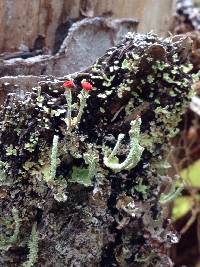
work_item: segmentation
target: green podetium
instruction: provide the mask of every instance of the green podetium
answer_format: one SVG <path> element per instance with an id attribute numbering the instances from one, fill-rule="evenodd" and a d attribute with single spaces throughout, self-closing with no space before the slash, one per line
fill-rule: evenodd
<path id="1" fill-rule="evenodd" d="M 184 188 L 184 184 L 181 184 L 177 189 L 176 187 L 176 183 L 174 182 L 171 187 L 170 192 L 167 194 L 163 194 L 163 193 L 161 194 L 159 202 L 162 204 L 165 204 L 170 202 L 174 200 L 180 195 Z"/>
<path id="2" fill-rule="evenodd" d="M 37 226 L 35 222 L 32 227 L 32 229 L 30 237 L 28 244 L 29 252 L 27 261 L 23 263 L 22 267 L 32 267 L 36 264 L 38 257 L 38 248 L 39 234 L 37 230 Z"/>
<path id="3" fill-rule="evenodd" d="M 5 236 L 1 236 L 0 234 L 0 250 L 5 249 L 5 250 L 9 248 L 9 246 L 11 246 L 15 244 L 15 242 L 16 244 L 18 239 L 21 223 L 21 221 L 19 217 L 19 213 L 17 209 L 14 207 L 12 210 L 12 215 L 14 220 L 15 226 L 15 228 L 13 234 L 9 237 Z"/>
<path id="4" fill-rule="evenodd" d="M 59 137 L 56 135 L 54 135 L 53 139 L 53 143 L 51 155 L 51 161 L 50 174 L 51 180 L 54 180 L 56 176 L 57 162 L 57 157 L 58 145 Z"/>
<path id="5" fill-rule="evenodd" d="M 129 132 L 130 140 L 130 149 L 128 154 L 125 160 L 121 163 L 119 163 L 119 161 L 116 155 L 122 140 L 123 140 L 124 136 L 123 134 L 119 134 L 117 142 L 112 152 L 109 155 L 109 149 L 105 147 L 105 153 L 103 161 L 106 167 L 110 168 L 111 169 L 116 172 L 119 172 L 123 170 L 129 170 L 133 168 L 137 165 L 141 158 L 144 149 L 139 143 L 140 138 L 140 134 L 141 118 L 137 118 L 136 120 L 132 121 L 131 122 L 131 128 Z"/>

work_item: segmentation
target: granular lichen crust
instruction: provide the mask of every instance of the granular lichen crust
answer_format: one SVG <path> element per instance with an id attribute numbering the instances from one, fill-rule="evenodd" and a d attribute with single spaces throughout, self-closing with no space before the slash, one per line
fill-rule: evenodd
<path id="1" fill-rule="evenodd" d="M 14 235 L 17 224 L 13 223 L 12 210 L 16 208 L 20 224 L 19 232 L 15 241 L 2 247 L 3 238 L 0 238 L 1 252 L 0 265 L 5 266 L 18 266 L 24 264 L 35 257 L 37 261 L 34 266 L 53 266 L 57 267 L 72 266 L 155 266 L 164 267 L 171 266 L 171 261 L 166 255 L 166 249 L 177 239 L 163 213 L 159 200 L 163 177 L 160 170 L 170 147 L 168 142 L 177 132 L 177 126 L 190 99 L 192 79 L 188 73 L 186 58 L 192 46 L 189 38 L 181 37 L 162 39 L 151 33 L 145 35 L 129 33 L 121 43 L 111 48 L 85 73 L 77 73 L 58 80 L 53 78 L 48 81 L 42 82 L 22 99 L 13 93 L 9 95 L 1 112 L 0 149 L 1 193 L 1 232 L 8 237 Z M 73 88 L 65 88 L 61 86 L 66 79 L 73 81 Z M 89 92 L 83 92 L 82 83 L 87 82 L 93 86 Z M 37 240 L 34 249 L 30 249 L 31 240 Z M 37 225 L 37 238 L 33 238 L 33 230 Z"/>

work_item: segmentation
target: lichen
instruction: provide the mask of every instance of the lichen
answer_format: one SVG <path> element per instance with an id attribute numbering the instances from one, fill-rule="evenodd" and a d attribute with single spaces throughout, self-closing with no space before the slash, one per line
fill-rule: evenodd
<path id="1" fill-rule="evenodd" d="M 56 176 L 56 172 L 58 159 L 57 152 L 58 154 L 58 145 L 59 137 L 56 135 L 54 135 L 53 140 L 51 155 L 51 160 L 50 175 L 49 175 L 51 180 L 55 180 Z"/>
<path id="2" fill-rule="evenodd" d="M 24 262 L 22 266 L 25 267 L 33 267 L 37 261 L 38 255 L 38 240 L 39 238 L 38 233 L 36 227 L 36 223 L 34 223 L 32 227 L 32 229 L 30 237 L 28 244 L 29 252 L 28 256 L 28 260 L 25 262 Z"/>
<path id="3" fill-rule="evenodd" d="M 15 208 L 12 209 L 12 214 L 14 222 L 15 227 L 12 235 L 9 237 L 0 236 L 0 249 L 6 250 L 11 246 L 17 243 L 18 238 L 19 234 L 20 228 L 21 223 L 20 222 L 19 213 L 17 209 Z M 10 222 L 6 223 L 9 227 L 9 223 Z"/>
<path id="4" fill-rule="evenodd" d="M 118 152 L 122 140 L 123 140 L 124 136 L 123 134 L 119 134 L 117 142 L 114 148 L 110 154 L 108 154 L 108 149 L 104 148 L 104 158 L 103 160 L 105 165 L 109 168 L 116 172 L 119 172 L 123 170 L 129 170 L 133 168 L 137 165 L 141 158 L 144 148 L 139 144 L 140 138 L 140 130 L 141 120 L 139 117 L 136 121 L 131 121 L 131 130 L 129 131 L 130 141 L 130 150 L 125 160 L 121 163 L 119 163 L 119 161 L 117 157 L 116 158 L 117 150 Z"/>
<path id="5" fill-rule="evenodd" d="M 152 33 L 146 34 L 129 33 L 117 46 L 109 49 L 87 72 L 76 73 L 59 79 L 50 78 L 41 82 L 30 92 L 26 92 L 22 100 L 17 94 L 9 94 L 0 115 L 0 146 L 1 152 L 0 159 L 1 219 L 11 213 L 13 206 L 19 209 L 20 227 L 16 242 L 9 251 L 1 250 L 0 266 L 19 266 L 27 262 L 28 266 L 79 266 L 136 266 L 169 266 L 170 259 L 163 251 L 177 240 L 168 222 L 164 216 L 160 199 L 166 155 L 170 148 L 169 141 L 177 132 L 177 126 L 185 109 L 190 101 L 192 78 L 188 72 L 187 54 L 190 50 L 191 43 L 187 38 L 165 39 L 159 38 Z M 88 81 L 95 88 L 88 93 L 83 92 L 82 81 Z M 72 79 L 74 86 L 73 90 L 67 90 L 61 86 L 66 79 Z M 4 236 L 12 236 L 14 228 L 3 227 Z M 29 238 L 29 252 L 28 261 L 22 250 L 26 251 L 26 242 Z"/>

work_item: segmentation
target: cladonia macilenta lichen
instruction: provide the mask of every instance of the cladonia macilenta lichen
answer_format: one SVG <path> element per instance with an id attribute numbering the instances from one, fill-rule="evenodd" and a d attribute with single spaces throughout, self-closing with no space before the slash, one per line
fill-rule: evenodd
<path id="1" fill-rule="evenodd" d="M 191 48 L 191 41 L 185 37 L 162 39 L 151 33 L 144 35 L 130 32 L 117 46 L 109 49 L 88 71 L 69 75 L 62 79 L 50 78 L 41 82 L 30 92 L 26 92 L 22 100 L 17 94 L 9 94 L 0 115 L 1 128 L 0 133 L 0 184 L 1 196 L 0 201 L 1 211 L 0 229 L 4 233 L 2 242 L 7 235 L 6 246 L 0 252 L 0 265 L 4 267 L 25 265 L 46 266 L 112 266 L 127 267 L 151 266 L 168 267 L 171 262 L 168 256 L 164 254 L 165 248 L 178 241 L 162 211 L 163 195 L 160 197 L 165 168 L 163 164 L 170 147 L 169 141 L 177 132 L 177 126 L 190 100 L 192 79 L 188 72 L 187 56 Z M 12 209 L 17 206 L 18 217 L 12 218 Z M 165 200 L 169 200 L 178 191 L 174 191 Z M 10 242 L 9 237 L 13 237 L 15 242 Z"/>
<path id="2" fill-rule="evenodd" d="M 121 163 L 119 163 L 119 161 L 116 155 L 120 147 L 120 145 L 124 137 L 124 135 L 123 134 L 119 134 L 117 142 L 114 148 L 110 154 L 109 153 L 108 149 L 105 148 L 105 153 L 103 161 L 106 166 L 116 172 L 119 172 L 123 170 L 129 170 L 133 168 L 137 165 L 141 158 L 144 148 L 139 144 L 140 140 L 140 130 L 141 120 L 142 119 L 138 118 L 136 120 L 132 121 L 131 122 L 131 128 L 129 132 L 130 140 L 130 150 L 125 160 Z"/>

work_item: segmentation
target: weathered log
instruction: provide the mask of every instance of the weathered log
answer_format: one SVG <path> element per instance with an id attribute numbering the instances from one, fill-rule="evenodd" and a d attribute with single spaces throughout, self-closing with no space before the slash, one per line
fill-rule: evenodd
<path id="1" fill-rule="evenodd" d="M 20 58 L 7 60 L 2 60 L 0 63 L 0 77 L 6 76 L 29 75 L 39 76 L 40 75 L 48 75 L 63 76 L 67 74 L 83 70 L 93 64 L 97 58 L 103 55 L 108 48 L 114 45 L 129 31 L 136 31 L 138 23 L 137 21 L 129 19 L 124 19 L 114 20 L 102 18 L 95 18 L 91 19 L 86 19 L 76 23 L 70 28 L 67 36 L 64 40 L 60 49 L 55 56 L 47 55 L 43 55 L 32 57 L 25 59 Z"/>
<path id="2" fill-rule="evenodd" d="M 129 18 L 138 19 L 141 23 L 139 26 L 139 31 L 146 32 L 152 30 L 161 35 L 166 35 L 169 29 L 170 23 L 172 16 L 172 6 L 173 0 L 123 0 L 103 0 L 99 1 L 93 0 L 36 0 L 32 1 L 22 0 L 0 0 L 0 52 L 7 51 L 17 51 L 22 43 L 26 45 L 29 49 L 33 49 L 35 41 L 40 37 L 44 37 L 46 47 L 50 48 L 53 51 L 58 40 L 55 39 L 56 34 L 61 33 L 67 34 L 68 28 L 72 21 L 86 17 L 100 16 L 105 15 L 111 15 L 115 18 Z"/>
<path id="3" fill-rule="evenodd" d="M 173 266 L 165 251 L 173 243 L 178 241 L 167 218 L 163 216 L 160 194 L 161 184 L 165 181 L 164 170 L 165 155 L 169 150 L 169 141 L 176 133 L 176 128 L 181 116 L 190 100 L 190 93 L 192 80 L 187 68 L 187 56 L 191 49 L 191 41 L 187 38 L 162 39 L 153 34 L 141 35 L 132 33 L 116 46 L 111 48 L 85 73 L 76 73 L 67 77 L 67 83 L 62 87 L 64 80 L 41 81 L 40 86 L 25 94 L 23 98 L 13 93 L 9 95 L 1 113 L 0 150 L 1 169 L 0 202 L 2 223 L 0 227 L 5 235 L 0 238 L 1 251 L 0 264 L 4 266 L 18 266 L 24 262 L 24 266 L 91 266 L 119 266 L 148 267 L 153 266 L 164 267 Z"/>

